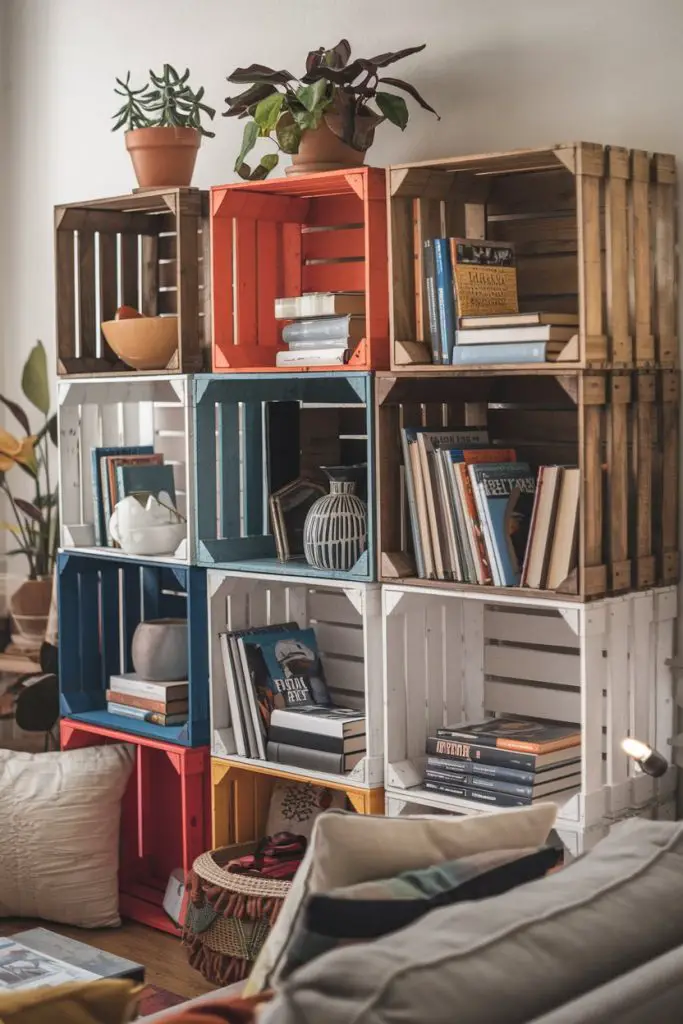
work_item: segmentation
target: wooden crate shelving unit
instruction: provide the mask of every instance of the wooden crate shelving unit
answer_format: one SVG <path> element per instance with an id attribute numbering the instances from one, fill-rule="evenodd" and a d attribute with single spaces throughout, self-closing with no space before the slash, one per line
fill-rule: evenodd
<path id="1" fill-rule="evenodd" d="M 669 756 L 675 723 L 674 685 L 669 662 L 674 652 L 677 609 L 676 587 L 667 587 L 579 605 L 556 598 L 546 602 L 523 595 L 498 594 L 489 598 L 480 593 L 465 595 L 424 586 L 418 589 L 397 585 L 383 587 L 384 661 L 386 723 L 385 785 L 391 814 L 417 804 L 466 814 L 487 813 L 492 807 L 427 790 L 422 785 L 426 740 L 441 725 L 462 721 L 476 722 L 493 713 L 509 713 L 578 723 L 581 729 L 581 786 L 575 794 L 559 799 L 557 830 L 571 853 L 602 835 L 610 822 L 631 813 L 647 814 L 657 805 L 670 803 L 676 784 L 675 768 L 659 781 L 636 771 L 621 749 L 621 739 L 630 734 Z"/>
<path id="2" fill-rule="evenodd" d="M 205 745 L 209 739 L 208 648 L 206 573 L 197 567 L 181 567 L 173 563 L 137 564 L 129 560 L 100 559 L 94 556 L 59 552 L 57 561 L 59 621 L 60 625 L 59 672 L 61 714 L 70 718 L 105 729 L 187 747 Z M 130 647 L 135 629 L 141 621 L 165 617 L 187 618 L 189 635 L 189 717 L 185 725 L 163 726 L 110 713 L 106 709 L 106 692 L 111 675 L 133 670 Z"/>
<path id="3" fill-rule="evenodd" d="M 387 176 L 390 234 L 392 367 L 431 370 L 427 308 L 422 285 L 422 239 L 443 236 L 495 239 L 515 243 L 518 259 L 518 288 L 521 310 L 579 313 L 578 345 L 563 360 L 574 367 L 674 367 L 678 365 L 676 286 L 677 282 L 676 164 L 674 156 L 577 142 L 548 148 L 435 160 L 390 167 Z"/>
<path id="4" fill-rule="evenodd" d="M 277 782 L 283 780 L 298 782 L 316 781 L 303 778 L 294 770 L 290 771 L 283 766 L 266 766 L 261 763 L 235 762 L 211 757 L 213 843 L 215 847 L 258 841 L 264 836 L 272 792 Z M 385 794 L 382 787 L 370 789 L 354 787 L 350 782 L 330 781 L 323 783 L 327 788 L 344 793 L 356 813 L 384 815 Z"/>
<path id="5" fill-rule="evenodd" d="M 373 584 L 329 582 L 314 578 L 285 579 L 275 576 L 256 576 L 208 570 L 211 711 L 211 748 L 214 758 L 229 758 L 232 763 L 279 773 L 283 771 L 291 777 L 320 784 L 370 790 L 383 786 L 383 713 L 381 687 L 382 661 L 380 588 Z M 238 756 L 231 723 L 227 683 L 219 636 L 220 631 L 260 626 L 294 620 L 301 628 L 314 627 L 328 687 L 335 703 L 366 711 L 367 755 L 350 773 L 341 775 L 305 770 Z"/>
<path id="6" fill-rule="evenodd" d="M 371 581 L 375 576 L 374 457 L 373 381 L 370 373 L 317 371 L 304 374 L 288 373 L 199 375 L 194 378 L 194 398 L 197 501 L 194 542 L 198 564 L 232 570 Z M 301 558 L 279 563 L 269 520 L 268 495 L 304 472 L 320 475 L 320 465 L 368 463 L 368 540 L 367 549 L 348 573 L 316 570 Z"/>
<path id="7" fill-rule="evenodd" d="M 123 364 L 106 343 L 99 324 L 113 319 L 118 306 L 127 305 L 148 316 L 173 314 L 178 316 L 178 348 L 164 371 L 186 373 L 206 369 L 210 361 L 211 321 L 209 251 L 208 193 L 192 188 L 148 190 L 123 196 L 57 206 L 55 210 L 55 244 L 58 374 L 140 373 Z"/>
<path id="8" fill-rule="evenodd" d="M 130 743 L 135 749 L 135 767 L 122 802 L 119 880 L 121 916 L 178 936 L 180 931 L 163 910 L 163 898 L 170 874 L 180 867 L 187 876 L 196 857 L 211 846 L 209 748 L 184 748 L 136 735 L 122 733 L 84 722 L 63 719 L 60 726 L 61 746 L 63 750 L 113 743 Z"/>
<path id="9" fill-rule="evenodd" d="M 376 375 L 379 574 L 383 582 L 401 579 L 421 586 L 416 577 L 401 460 L 400 430 L 404 426 L 487 425 L 491 442 L 515 448 L 519 458 L 532 464 L 575 464 L 581 469 L 578 569 L 559 587 L 563 597 L 585 599 L 678 581 L 678 431 L 679 371 L 588 371 L 559 369 L 473 370 L 445 374 L 437 368 L 419 375 L 411 371 Z M 435 583 L 445 589 L 477 590 L 472 584 Z M 520 593 L 515 589 L 486 587 L 485 591 Z M 535 597 L 551 597 L 551 592 L 539 591 Z"/>
<path id="10" fill-rule="evenodd" d="M 366 334 L 353 353 L 348 367 L 357 371 L 389 367 L 388 274 L 385 170 L 362 168 L 216 187 L 211 189 L 211 226 L 214 335 L 213 368 L 217 373 L 275 369 L 276 352 L 287 348 L 281 341 L 282 322 L 274 318 L 274 299 L 320 291 L 363 291 L 366 298 Z M 344 372 L 343 365 L 329 368 Z"/>

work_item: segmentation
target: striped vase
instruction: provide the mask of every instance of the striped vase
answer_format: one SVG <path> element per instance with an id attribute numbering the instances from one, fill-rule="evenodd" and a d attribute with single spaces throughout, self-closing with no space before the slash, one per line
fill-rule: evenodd
<path id="1" fill-rule="evenodd" d="M 318 569 L 345 572 L 350 571 L 367 546 L 367 511 L 365 503 L 356 495 L 356 480 L 330 479 L 330 493 L 319 498 L 311 507 L 305 520 L 303 537 L 305 557 L 308 563 Z"/>

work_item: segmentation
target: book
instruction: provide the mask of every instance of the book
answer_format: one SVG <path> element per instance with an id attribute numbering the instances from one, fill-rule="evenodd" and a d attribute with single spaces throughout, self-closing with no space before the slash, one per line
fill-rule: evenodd
<path id="1" fill-rule="evenodd" d="M 274 708 L 271 717 L 271 725 L 345 740 L 365 734 L 365 715 L 357 710 L 333 705 L 304 708 Z"/>
<path id="2" fill-rule="evenodd" d="M 303 538 L 303 530 L 307 514 L 314 502 L 327 493 L 326 489 L 320 484 L 303 477 L 299 477 L 272 494 L 269 499 L 269 505 L 278 559 L 282 562 L 304 554 Z"/>
<path id="3" fill-rule="evenodd" d="M 423 277 L 427 304 L 429 333 L 429 339 L 432 355 L 432 362 L 439 365 L 442 361 L 441 354 L 441 341 L 439 329 L 438 303 L 436 285 L 436 271 L 434 251 L 434 243 L 432 239 L 428 239 L 423 242 Z"/>
<path id="4" fill-rule="evenodd" d="M 365 296 L 364 292 L 316 292 L 299 296 L 275 298 L 275 319 L 292 319 L 341 315 L 365 315 Z"/>
<path id="5" fill-rule="evenodd" d="M 488 778 L 472 774 L 442 770 L 428 766 L 425 772 L 424 778 L 433 781 L 454 785 L 461 785 L 473 790 L 482 790 L 529 799 L 535 799 L 551 795 L 557 792 L 580 786 L 581 775 L 579 771 L 551 780 L 537 781 L 530 785 L 525 785 L 499 779 Z"/>
<path id="6" fill-rule="evenodd" d="M 548 589 L 554 590 L 562 584 L 576 565 L 576 553 L 578 530 L 579 501 L 581 481 L 580 470 L 576 468 L 563 468 L 552 539 L 552 543 L 545 584 Z"/>
<path id="7" fill-rule="evenodd" d="M 542 342 L 520 342 L 505 344 L 456 345 L 452 354 L 452 365 L 501 364 L 513 364 L 542 363 L 551 361 L 558 356 L 564 346 L 560 343 Z"/>
<path id="8" fill-rule="evenodd" d="M 103 462 L 107 468 L 105 493 L 107 497 L 107 507 L 110 515 L 106 519 L 108 540 L 112 541 L 109 532 L 109 518 L 120 496 L 117 483 L 117 471 L 120 466 L 144 465 L 162 465 L 164 458 L 159 452 L 146 455 L 105 456 Z"/>
<path id="9" fill-rule="evenodd" d="M 64 984 L 75 981 L 90 981 L 106 978 L 128 979 L 143 982 L 145 977 L 145 969 L 143 965 L 51 931 L 45 928 L 33 928 L 0 939 L 0 991 L 12 991 Z"/>
<path id="10" fill-rule="evenodd" d="M 147 697 L 167 703 L 174 700 L 188 699 L 189 686 L 188 681 L 156 681 L 142 680 L 133 672 L 121 674 L 111 675 L 109 679 L 109 688 L 119 693 L 142 697 Z"/>
<path id="11" fill-rule="evenodd" d="M 504 807 L 528 806 L 538 801 L 547 800 L 548 796 L 519 797 L 507 793 L 497 792 L 480 788 L 465 786 L 427 779 L 423 783 L 427 790 L 438 792 L 457 798 Z M 552 794 L 552 796 L 562 802 L 578 789 L 577 785 L 565 789 Z"/>
<path id="12" fill-rule="evenodd" d="M 448 239 L 437 238 L 432 240 L 434 253 L 437 308 L 441 358 L 440 362 L 446 365 L 450 365 L 455 339 L 455 316 L 453 272 L 449 255 L 449 246 Z"/>
<path id="13" fill-rule="evenodd" d="M 491 765 L 477 760 L 452 758 L 436 755 L 429 755 L 426 762 L 426 769 L 459 774 L 470 774 L 478 778 L 505 781 L 523 785 L 532 786 L 537 783 L 556 780 L 579 772 L 581 762 L 579 756 L 561 762 L 556 765 L 535 771 L 513 768 L 501 765 Z M 427 748 L 434 740 L 434 744 L 447 742 L 434 737 L 428 740 Z M 566 752 L 570 752 L 575 748 L 566 748 Z"/>
<path id="14" fill-rule="evenodd" d="M 268 731 L 268 742 L 281 743 L 287 745 L 328 752 L 338 755 L 346 755 L 366 751 L 366 734 L 344 738 L 340 738 L 323 734 L 274 725 L 271 721 Z"/>
<path id="15" fill-rule="evenodd" d="M 346 347 L 351 343 L 355 346 L 366 334 L 365 316 L 347 316 L 321 317 L 297 320 L 285 326 L 282 332 L 282 341 L 293 349 L 339 347 Z"/>
<path id="16" fill-rule="evenodd" d="M 427 749 L 429 753 L 444 759 L 477 763 L 487 766 L 525 770 L 533 773 L 579 758 L 581 748 L 578 742 L 572 746 L 560 748 L 540 754 L 507 749 L 477 742 L 472 743 L 456 738 L 457 728 L 444 727 L 437 729 L 437 736 L 428 738 Z"/>
<path id="17" fill-rule="evenodd" d="M 578 314 L 543 312 L 530 312 L 528 313 L 513 313 L 505 314 L 463 316 L 459 318 L 458 327 L 464 329 L 471 329 L 543 325 L 577 327 L 579 323 Z"/>
<path id="18" fill-rule="evenodd" d="M 188 711 L 189 703 L 188 699 L 173 700 L 168 702 L 122 693 L 107 688 L 105 695 L 108 701 L 162 714 L 176 714 Z"/>
<path id="19" fill-rule="evenodd" d="M 401 432 L 401 441 L 403 457 L 403 470 L 408 506 L 408 513 L 418 578 L 425 578 L 426 574 L 425 563 L 425 557 L 419 525 L 419 515 L 416 478 L 420 471 L 417 462 L 417 449 L 414 443 L 409 443 L 405 427 Z"/>
<path id="20" fill-rule="evenodd" d="M 334 365 L 347 363 L 352 351 L 346 347 L 299 349 L 276 352 L 276 366 Z"/>
<path id="21" fill-rule="evenodd" d="M 108 712 L 114 714 L 134 719 L 148 722 L 152 724 L 165 727 L 185 724 L 188 719 L 188 712 L 173 714 L 168 714 L 150 711 L 124 704 L 108 701 L 106 707 Z"/>
<path id="22" fill-rule="evenodd" d="M 219 640 L 225 673 L 226 693 L 220 693 L 218 699 L 223 705 L 227 694 L 232 740 L 238 755 L 247 757 L 251 756 L 245 719 L 248 712 L 242 708 L 240 690 L 237 681 L 237 668 L 234 662 L 231 644 L 227 633 L 219 633 Z M 212 710 L 212 719 L 216 721 L 221 709 L 214 703 Z"/>
<path id="23" fill-rule="evenodd" d="M 93 510 L 95 537 L 96 546 L 105 546 L 107 533 L 104 515 L 103 496 L 101 481 L 100 464 L 102 459 L 107 456 L 122 455 L 143 455 L 154 454 L 153 446 L 149 445 L 140 446 L 92 447 L 91 452 L 92 485 L 93 493 Z"/>
<path id="24" fill-rule="evenodd" d="M 266 748 L 268 761 L 285 764 L 309 770 L 332 773 L 348 773 L 365 757 L 365 750 L 350 754 L 338 754 L 280 743 L 269 741 Z"/>
<path id="25" fill-rule="evenodd" d="M 495 584 L 501 586 L 519 586 L 521 579 L 521 569 L 524 559 L 535 492 L 536 479 L 525 462 L 472 465 L 468 467 L 480 520 L 483 526 L 484 537 Z"/>
<path id="26" fill-rule="evenodd" d="M 493 574 L 482 527 L 467 464 L 452 464 L 452 469 L 458 489 L 464 515 L 466 529 L 476 577 L 475 582 L 485 586 L 493 581 Z"/>
<path id="27" fill-rule="evenodd" d="M 450 247 L 456 307 L 460 318 L 476 315 L 507 314 L 518 312 L 516 266 L 514 248 L 510 243 L 476 239 L 450 238 Z"/>
<path id="28" fill-rule="evenodd" d="M 564 327 L 549 325 L 528 325 L 530 326 L 500 327 L 469 329 L 459 329 L 457 336 L 457 345 L 507 344 L 533 342 L 558 342 L 563 346 L 576 335 L 578 329 L 571 327 Z"/>
<path id="29" fill-rule="evenodd" d="M 162 465 L 121 465 L 116 468 L 116 501 L 130 495 L 135 495 L 145 504 L 150 494 L 157 498 L 162 494 L 166 494 L 172 506 L 176 508 L 176 497 L 173 466 L 160 464 Z"/>
<path id="30" fill-rule="evenodd" d="M 580 730 L 573 724 L 547 721 L 543 720 L 518 718 L 513 716 L 501 716 L 473 724 L 466 723 L 437 729 L 437 736 L 487 746 L 527 753 L 543 754 L 580 744 L 581 736 Z"/>
<path id="31" fill-rule="evenodd" d="M 563 471 L 562 466 L 540 466 L 538 475 L 536 492 L 529 533 L 529 537 L 522 575 L 521 585 L 540 590 L 545 587 L 558 500 Z"/>

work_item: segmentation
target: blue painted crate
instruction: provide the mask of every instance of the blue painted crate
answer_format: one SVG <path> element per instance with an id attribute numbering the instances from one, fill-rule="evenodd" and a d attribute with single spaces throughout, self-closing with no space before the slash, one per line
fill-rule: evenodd
<path id="1" fill-rule="evenodd" d="M 254 373 L 199 375 L 194 377 L 195 459 L 197 512 L 194 521 L 196 558 L 200 565 L 252 572 L 370 581 L 376 580 L 375 461 L 375 435 L 372 373 L 322 371 L 301 373 Z M 320 465 L 315 439 L 306 434 L 304 415 L 314 413 L 335 423 L 353 414 L 355 437 L 336 438 L 344 463 L 367 462 L 368 547 L 349 572 L 320 571 L 303 560 L 278 561 L 268 508 L 269 494 L 296 477 L 304 466 Z M 322 462 L 328 462 L 329 444 Z"/>
<path id="2" fill-rule="evenodd" d="M 210 735 L 209 718 L 208 649 L 206 570 L 169 563 L 139 564 L 127 560 L 61 551 L 57 559 L 58 585 L 60 709 L 63 716 L 127 733 L 192 747 L 207 744 Z M 133 634 L 140 621 L 165 617 L 187 618 L 189 633 L 189 717 L 185 725 L 165 727 L 107 712 L 105 692 L 111 675 L 132 671 L 131 648 Z"/>

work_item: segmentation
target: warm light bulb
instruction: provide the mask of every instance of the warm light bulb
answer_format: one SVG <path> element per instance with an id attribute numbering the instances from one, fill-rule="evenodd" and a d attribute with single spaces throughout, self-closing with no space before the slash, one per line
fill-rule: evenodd
<path id="1" fill-rule="evenodd" d="M 652 754 L 652 749 L 644 743 L 632 737 L 628 737 L 622 740 L 622 749 L 627 755 L 640 762 L 647 760 Z"/>

